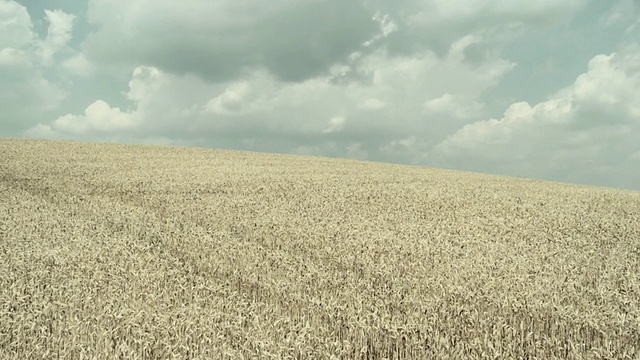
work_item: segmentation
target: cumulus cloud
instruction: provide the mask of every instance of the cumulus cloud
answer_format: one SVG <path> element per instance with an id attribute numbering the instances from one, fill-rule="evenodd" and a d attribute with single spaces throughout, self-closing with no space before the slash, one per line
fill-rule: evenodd
<path id="1" fill-rule="evenodd" d="M 190 145 L 348 157 L 596 183 L 618 184 L 636 182 L 640 149 L 632 134 L 638 132 L 638 46 L 626 46 L 637 41 L 639 8 L 635 0 L 620 0 L 607 4 L 578 0 L 562 1 L 543 0 L 524 6 L 499 1 L 469 0 L 344 1 L 334 0 L 216 1 L 192 0 L 177 7 L 170 1 L 89 0 L 87 6 L 71 5 L 64 11 L 47 8 L 43 3 L 31 2 L 29 12 L 15 1 L 0 1 L 0 105 L 6 118 L 17 119 L 10 126 L 30 136 L 91 140 Z M 44 14 L 33 23 L 28 14 Z"/>
<path id="2" fill-rule="evenodd" d="M 0 49 L 0 65 L 4 68 L 14 68 L 25 67 L 29 66 L 29 60 L 27 54 L 23 51 L 19 49 L 8 47 Z"/>
<path id="3" fill-rule="evenodd" d="M 205 106 L 207 110 L 214 114 L 227 115 L 240 114 L 243 109 L 243 104 L 246 104 L 247 97 L 251 91 L 250 87 L 246 81 L 236 83 L 232 84 L 225 89 L 223 93 L 210 100 Z"/>
<path id="4" fill-rule="evenodd" d="M 442 59 L 427 51 L 416 57 L 392 55 L 382 50 L 350 57 L 343 63 L 334 65 L 335 71 L 297 82 L 286 81 L 263 69 L 256 69 L 236 79 L 222 82 L 208 82 L 194 75 L 173 74 L 154 66 L 139 66 L 134 69 L 126 96 L 133 104 L 131 109 L 118 108 L 105 101 L 96 101 L 81 114 L 66 114 L 49 123 L 43 123 L 31 129 L 27 134 L 54 137 L 88 136 L 93 139 L 138 138 L 142 141 L 151 136 L 190 139 L 194 145 L 242 147 L 263 151 L 296 152 L 321 151 L 315 155 L 335 155 L 339 151 L 342 155 L 360 158 L 374 158 L 381 154 L 402 161 L 402 154 L 381 151 L 384 146 L 412 135 L 420 134 L 422 147 L 426 143 L 435 143 L 453 127 L 452 118 L 479 119 L 483 114 L 473 114 L 474 107 L 455 107 L 465 99 L 477 99 L 484 90 L 497 82 L 513 65 L 500 59 L 483 63 L 481 73 L 455 55 Z M 346 84 L 334 81 L 336 74 L 355 72 L 365 80 Z"/>
<path id="5" fill-rule="evenodd" d="M 39 65 L 42 61 L 37 49 L 41 43 L 33 31 L 31 19 L 25 7 L 13 1 L 1 1 L 0 6 L 0 81 L 0 108 L 7 133 L 13 135 L 22 127 L 33 123 L 38 117 L 47 112 L 55 109 L 66 96 L 66 92 L 57 85 L 45 77 Z"/>
<path id="6" fill-rule="evenodd" d="M 571 86 L 560 91 L 547 100 L 532 106 L 525 102 L 514 103 L 505 112 L 502 118 L 479 121 L 465 126 L 433 148 L 430 158 L 438 164 L 490 172 L 495 172 L 600 184 L 614 184 L 618 186 L 629 187 L 640 182 L 640 175 L 631 164 L 640 148 L 637 136 L 640 131 L 640 106 L 637 100 L 640 96 L 640 51 L 639 46 L 631 46 L 613 54 L 595 56 L 589 63 L 587 72 L 579 76 Z"/>
<path id="7" fill-rule="evenodd" d="M 21 48 L 29 44 L 34 37 L 32 30 L 32 26 L 31 19 L 25 7 L 13 1 L 2 1 L 0 4 L 0 28 L 0 47 L 5 48 Z"/>
<path id="8" fill-rule="evenodd" d="M 98 100 L 85 109 L 85 114 L 82 116 L 66 115 L 59 118 L 54 122 L 54 127 L 58 130 L 64 131 L 70 133 L 83 133 L 91 130 L 103 132 L 127 131 L 134 128 L 137 124 L 136 118 L 134 114 L 122 112 L 118 107 L 112 108 L 105 101 Z"/>
<path id="9" fill-rule="evenodd" d="M 448 93 L 444 93 L 441 97 L 427 100 L 424 104 L 425 113 L 437 116 L 447 116 L 453 119 L 460 120 L 465 120 L 470 119 L 482 114 L 483 110 L 483 105 L 476 101 L 454 96 Z"/>
<path id="10" fill-rule="evenodd" d="M 58 51 L 64 50 L 71 37 L 71 33 L 76 15 L 66 13 L 60 10 L 45 10 L 45 14 L 49 25 L 46 39 L 39 43 L 41 60 L 45 65 L 50 66 L 54 63 L 54 57 Z"/>
<path id="11" fill-rule="evenodd" d="M 89 105 L 81 115 L 70 114 L 61 116 L 50 123 L 41 123 L 28 129 L 25 133 L 29 137 L 63 138 L 81 139 L 86 138 L 110 141 L 118 139 L 124 139 L 142 142 L 147 142 L 151 139 L 166 139 L 167 133 L 171 133 L 174 127 L 183 127 L 188 124 L 181 122 L 188 119 L 197 111 L 193 108 L 198 101 L 202 101 L 205 97 L 193 95 L 210 92 L 213 87 L 198 79 L 188 76 L 181 77 L 163 73 L 156 68 L 142 66 L 135 69 L 129 82 L 129 89 L 125 96 L 134 103 L 134 109 L 123 110 L 116 106 L 112 106 L 103 100 L 98 100 Z M 189 93 L 185 94 L 184 89 L 189 89 Z"/>
<path id="12" fill-rule="evenodd" d="M 95 65 L 88 60 L 82 53 L 76 53 L 61 63 L 61 67 L 68 73 L 76 76 L 83 77 L 88 77 L 95 74 L 96 70 Z"/>

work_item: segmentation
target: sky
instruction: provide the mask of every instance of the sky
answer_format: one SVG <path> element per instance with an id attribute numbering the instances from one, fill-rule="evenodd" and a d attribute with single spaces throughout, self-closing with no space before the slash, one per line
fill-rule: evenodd
<path id="1" fill-rule="evenodd" d="M 619 188 L 640 190 L 640 0 L 540 0 L 528 2 L 493 0 L 243 0 L 86 0 L 0 0 L 0 136 L 205 147 L 346 158 L 444 168 Z"/>

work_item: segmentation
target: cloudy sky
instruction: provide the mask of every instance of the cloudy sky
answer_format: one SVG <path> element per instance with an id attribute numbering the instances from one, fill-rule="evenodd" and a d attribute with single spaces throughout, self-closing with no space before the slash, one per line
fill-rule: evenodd
<path id="1" fill-rule="evenodd" d="M 27 137 L 195 146 L 340 157 L 440 167 L 640 190 L 640 0 L 540 0 L 527 2 L 492 0 L 243 0 L 87 0 L 0 0 L 0 137 Z"/>

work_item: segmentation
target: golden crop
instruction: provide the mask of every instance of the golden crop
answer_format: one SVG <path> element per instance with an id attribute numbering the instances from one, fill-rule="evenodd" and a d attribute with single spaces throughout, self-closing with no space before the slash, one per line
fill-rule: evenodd
<path id="1" fill-rule="evenodd" d="M 626 191 L 426 168 L 322 158 L 202 149 L 30 140 L 0 139 L 0 359 L 66 358 L 71 359 L 455 359 L 472 358 L 495 359 L 640 359 L 640 192 Z"/>

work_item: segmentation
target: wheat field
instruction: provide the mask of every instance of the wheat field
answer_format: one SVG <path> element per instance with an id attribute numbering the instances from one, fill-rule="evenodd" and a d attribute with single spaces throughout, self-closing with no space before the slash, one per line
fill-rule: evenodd
<path id="1" fill-rule="evenodd" d="M 640 192 L 627 191 L 418 167 L 334 159 L 205 149 L 16 139 L 0 139 L 0 359 L 571 359 L 640 359 Z"/>

